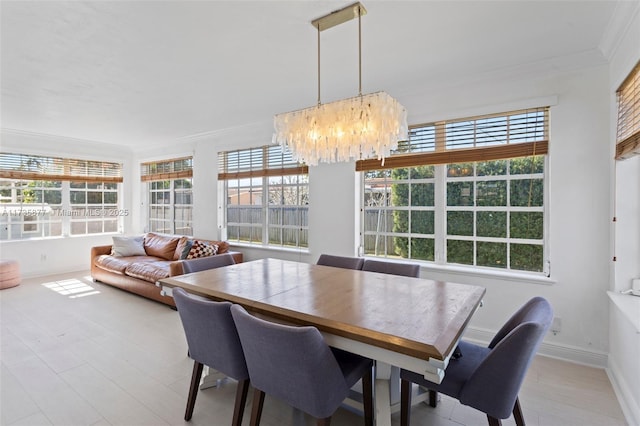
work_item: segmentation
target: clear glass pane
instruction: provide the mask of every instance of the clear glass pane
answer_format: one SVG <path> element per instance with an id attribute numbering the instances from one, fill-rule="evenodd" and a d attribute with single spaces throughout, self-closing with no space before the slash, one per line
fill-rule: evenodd
<path id="1" fill-rule="evenodd" d="M 479 162 L 476 164 L 477 176 L 502 176 L 506 175 L 508 162 L 507 160 L 493 160 L 495 161 Z"/>
<path id="2" fill-rule="evenodd" d="M 434 183 L 419 183 L 411 185 L 411 193 L 410 193 L 412 206 L 434 206 Z"/>
<path id="3" fill-rule="evenodd" d="M 477 236 L 482 237 L 488 237 L 507 238 L 507 213 L 505 212 L 480 211 L 476 213 L 476 228 Z"/>
<path id="4" fill-rule="evenodd" d="M 434 261 L 435 245 L 435 240 L 431 238 L 419 238 L 411 237 L 411 259 L 430 261 Z"/>
<path id="5" fill-rule="evenodd" d="M 542 206 L 544 197 L 543 190 L 543 179 L 520 179 L 518 180 L 512 180 L 510 188 L 510 202 L 511 206 L 529 207 Z"/>
<path id="6" fill-rule="evenodd" d="M 409 206 L 409 184 L 391 184 L 391 201 L 393 206 Z"/>
<path id="7" fill-rule="evenodd" d="M 405 210 L 393 210 L 393 232 L 400 233 L 409 233 L 409 211 Z"/>
<path id="8" fill-rule="evenodd" d="M 419 211 L 415 210 L 411 212 L 411 232 L 418 234 L 433 234 L 435 229 L 434 222 L 434 211 Z"/>
<path id="9" fill-rule="evenodd" d="M 519 244 L 511 244 L 511 269 L 538 272 L 543 272 L 543 248 L 541 245 Z"/>
<path id="10" fill-rule="evenodd" d="M 507 202 L 507 188 L 506 181 L 479 181 L 476 186 L 477 196 L 477 206 L 506 206 Z"/>
<path id="11" fill-rule="evenodd" d="M 471 236 L 473 235 L 474 217 L 474 213 L 471 211 L 447 211 L 447 235 L 458 235 Z"/>
<path id="12" fill-rule="evenodd" d="M 473 265 L 474 250 L 472 241 L 447 240 L 447 262 L 460 264 Z"/>
<path id="13" fill-rule="evenodd" d="M 474 197 L 473 182 L 456 181 L 452 182 L 447 182 L 447 206 L 473 206 L 474 201 Z"/>
<path id="14" fill-rule="evenodd" d="M 477 244 L 477 266 L 484 266 L 496 268 L 507 268 L 507 243 L 501 243 L 485 242 L 479 241 Z"/>
<path id="15" fill-rule="evenodd" d="M 512 212 L 510 215 L 510 234 L 511 238 L 530 239 L 543 239 L 543 212 Z"/>

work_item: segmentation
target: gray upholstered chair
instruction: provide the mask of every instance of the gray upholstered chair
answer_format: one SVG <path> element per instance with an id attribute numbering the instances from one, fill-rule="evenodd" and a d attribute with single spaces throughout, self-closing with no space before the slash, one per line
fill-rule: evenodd
<path id="1" fill-rule="evenodd" d="M 329 425 L 331 417 L 347 396 L 351 387 L 359 380 L 363 380 L 365 425 L 373 425 L 372 376 L 372 360 L 337 349 L 329 348 L 319 331 L 315 327 L 307 326 L 298 327 L 273 323 L 252 316 L 241 306 L 235 305 L 230 309 L 242 343 L 252 385 L 255 389 L 250 425 L 259 425 L 265 394 L 272 396 L 316 418 L 318 425 Z"/>
<path id="2" fill-rule="evenodd" d="M 231 265 L 235 264 L 235 261 L 232 255 L 228 253 L 224 253 L 216 255 L 193 259 L 186 260 L 182 261 L 183 271 L 185 274 Z"/>
<path id="3" fill-rule="evenodd" d="M 237 426 L 241 425 L 250 382 L 243 351 L 230 310 L 232 304 L 228 302 L 215 302 L 192 296 L 180 288 L 174 288 L 173 294 L 178 312 L 184 328 L 189 350 L 189 355 L 194 361 L 194 365 L 185 415 L 185 420 L 190 420 L 193 413 L 200 380 L 204 365 L 211 367 L 238 381 L 232 425 Z"/>
<path id="4" fill-rule="evenodd" d="M 538 348 L 552 321 L 553 311 L 548 301 L 540 297 L 535 297 L 523 305 L 498 332 L 487 347 L 461 341 L 459 345 L 461 356 L 449 361 L 442 384 L 436 384 L 425 380 L 423 375 L 404 370 L 401 371 L 401 426 L 409 426 L 411 402 L 411 382 L 426 388 L 431 392 L 440 392 L 457 399 L 463 404 L 484 412 L 487 416 L 490 425 L 501 425 L 501 419 L 506 419 L 513 413 L 517 426 L 525 425 L 518 397 L 518 393 L 530 364 Z M 435 398 L 432 398 L 432 405 L 435 405 Z"/>
<path id="5" fill-rule="evenodd" d="M 381 261 L 377 260 L 366 259 L 361 270 L 388 274 L 420 278 L 420 266 L 416 264 Z"/>
<path id="6" fill-rule="evenodd" d="M 357 257 L 349 257 L 330 255 L 326 254 L 322 254 L 319 258 L 317 262 L 318 265 L 332 266 L 347 269 L 353 269 L 357 270 L 361 270 L 365 259 Z"/>

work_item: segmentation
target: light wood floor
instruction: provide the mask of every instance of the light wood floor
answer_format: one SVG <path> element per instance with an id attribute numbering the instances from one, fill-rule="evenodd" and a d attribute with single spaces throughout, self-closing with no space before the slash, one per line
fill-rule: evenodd
<path id="1" fill-rule="evenodd" d="M 235 388 L 234 381 L 220 387 L 200 391 L 192 421 L 184 423 L 183 416 L 192 363 L 186 356 L 187 348 L 177 313 L 165 306 L 92 281 L 86 272 L 25 280 L 21 286 L 0 291 L 0 397 L 0 425 L 63 425 L 230 425 Z M 529 426 L 613 426 L 626 424 L 608 378 L 603 370 L 537 356 L 519 394 L 526 421 Z M 487 424 L 483 414 L 445 397 L 436 409 L 418 403 L 412 410 L 412 425 L 453 426 Z M 291 409 L 267 396 L 263 424 L 269 426 L 284 426 L 293 424 L 294 415 Z M 333 425 L 361 425 L 361 418 L 341 408 L 334 417 Z M 246 411 L 244 424 L 248 424 L 250 405 Z M 394 414 L 393 425 L 399 425 L 399 416 Z M 512 425 L 514 420 L 508 419 L 505 424 Z"/>

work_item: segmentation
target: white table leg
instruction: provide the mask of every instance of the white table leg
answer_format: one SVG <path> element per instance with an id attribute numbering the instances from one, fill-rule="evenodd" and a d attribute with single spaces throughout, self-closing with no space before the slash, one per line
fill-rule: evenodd
<path id="1" fill-rule="evenodd" d="M 200 390 L 207 389 L 213 387 L 217 387 L 221 384 L 222 380 L 226 379 L 228 377 L 223 374 L 212 368 L 205 366 L 205 370 L 202 378 L 200 382 Z"/>
<path id="2" fill-rule="evenodd" d="M 391 426 L 391 404 L 390 389 L 391 367 L 390 365 L 380 361 L 375 361 L 375 388 L 374 392 L 375 396 L 374 406 L 375 410 L 375 426 Z"/>

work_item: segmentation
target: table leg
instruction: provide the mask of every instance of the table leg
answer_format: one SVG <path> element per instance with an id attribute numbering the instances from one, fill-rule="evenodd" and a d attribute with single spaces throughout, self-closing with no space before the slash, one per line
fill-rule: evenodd
<path id="1" fill-rule="evenodd" d="M 375 426 L 391 426 L 391 402 L 390 389 L 391 369 L 390 365 L 380 361 L 375 361 L 375 388 L 374 392 L 375 398 L 374 404 L 375 410 Z"/>
<path id="2" fill-rule="evenodd" d="M 209 388 L 221 386 L 220 385 L 222 381 L 227 378 L 227 376 L 210 367 L 205 366 L 205 373 L 202 378 L 200 384 L 200 390 L 208 389 Z"/>

